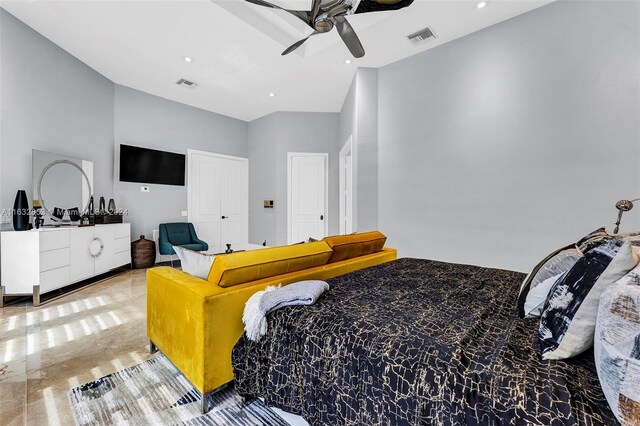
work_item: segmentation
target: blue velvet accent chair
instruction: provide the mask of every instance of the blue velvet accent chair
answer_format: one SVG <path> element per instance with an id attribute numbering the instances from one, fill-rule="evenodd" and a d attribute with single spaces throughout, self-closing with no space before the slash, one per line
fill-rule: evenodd
<path id="1" fill-rule="evenodd" d="M 208 244 L 197 237 L 193 224 L 184 222 L 179 223 L 165 223 L 159 225 L 159 252 L 163 255 L 176 255 L 173 245 L 196 251 L 204 251 L 208 250 Z"/>

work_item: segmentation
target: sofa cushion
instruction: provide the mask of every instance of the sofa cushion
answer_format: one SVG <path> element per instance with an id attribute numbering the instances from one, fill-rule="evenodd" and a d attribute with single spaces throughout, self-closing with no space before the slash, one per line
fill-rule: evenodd
<path id="1" fill-rule="evenodd" d="M 326 242 L 321 241 L 311 243 L 270 248 L 220 255 L 216 257 L 208 276 L 209 281 L 221 287 L 227 287 L 314 267 L 326 264 L 333 252 Z"/>
<path id="2" fill-rule="evenodd" d="M 326 237 L 324 240 L 334 252 L 327 263 L 331 263 L 357 257 L 364 255 L 378 252 L 382 250 L 386 241 L 387 237 L 378 231 L 359 233 L 355 234 Z"/>

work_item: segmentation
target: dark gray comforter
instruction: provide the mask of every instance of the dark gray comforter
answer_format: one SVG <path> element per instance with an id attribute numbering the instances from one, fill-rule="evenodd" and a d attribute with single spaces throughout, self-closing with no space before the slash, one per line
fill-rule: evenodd
<path id="1" fill-rule="evenodd" d="M 400 260 L 348 274 L 329 281 L 331 288 L 315 305 L 308 307 L 289 307 L 271 313 L 268 318 L 268 334 L 256 343 L 242 337 L 232 352 L 237 391 L 244 396 L 263 397 L 268 404 L 301 415 L 313 425 L 343 424 L 374 425 L 487 425 L 510 424 L 568 425 L 617 424 L 602 393 L 596 374 L 591 351 L 568 361 L 541 361 L 536 335 L 538 321 L 518 319 L 516 300 L 523 273 L 415 259 Z"/>

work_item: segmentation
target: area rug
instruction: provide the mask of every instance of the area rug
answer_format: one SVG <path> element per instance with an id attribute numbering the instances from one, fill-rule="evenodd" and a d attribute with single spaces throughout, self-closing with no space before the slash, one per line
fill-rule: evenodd
<path id="1" fill-rule="evenodd" d="M 178 424 L 193 425 L 248 425 L 283 426 L 289 425 L 283 419 L 257 399 L 247 402 L 242 399 L 231 385 L 211 396 L 209 401 L 210 411 L 204 415 L 200 414 L 200 395 L 183 376 L 162 354 L 137 365 L 101 378 L 70 390 L 68 394 L 78 425 L 174 425 Z"/>

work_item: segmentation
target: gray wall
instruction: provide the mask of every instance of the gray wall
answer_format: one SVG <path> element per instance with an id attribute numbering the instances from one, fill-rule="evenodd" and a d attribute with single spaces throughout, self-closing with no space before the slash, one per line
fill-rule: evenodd
<path id="1" fill-rule="evenodd" d="M 150 192 L 143 194 L 140 190 L 142 184 L 119 182 L 119 144 L 127 144 L 186 154 L 188 148 L 242 157 L 248 157 L 247 142 L 249 126 L 246 122 L 185 105 L 122 86 L 115 85 L 115 164 L 113 178 L 115 189 L 117 207 L 130 210 L 128 218 L 132 225 L 132 235 L 135 240 L 141 233 L 151 238 L 153 229 L 157 229 L 159 222 L 187 221 L 180 213 L 187 208 L 187 186 L 150 185 Z"/>
<path id="2" fill-rule="evenodd" d="M 338 137 L 339 113 L 319 113 L 277 112 L 249 123 L 249 237 L 251 243 L 261 243 L 265 238 L 270 246 L 287 244 L 287 152 L 312 152 L 329 154 L 329 191 L 328 226 L 330 235 L 338 233 L 338 156 L 339 150 L 337 141 Z M 274 199 L 275 209 L 264 209 L 263 200 Z"/>
<path id="3" fill-rule="evenodd" d="M 27 26 L 4 10 L 0 9 L 0 204 L 3 209 L 12 209 L 16 191 L 22 189 L 27 190 L 30 206 L 32 202 L 31 149 L 37 149 L 94 161 L 94 179 L 96 192 L 111 197 L 113 193 L 113 158 L 114 112 L 113 83 Z"/>
<path id="4" fill-rule="evenodd" d="M 402 256 L 413 256 L 522 270 L 527 270 L 549 251 L 574 240 L 600 226 L 607 225 L 610 230 L 617 213 L 613 204 L 619 199 L 640 197 L 640 15 L 638 2 L 571 2 L 559 1 L 379 70 L 379 226 L 389 237 L 388 245 L 398 247 Z M 624 230 L 640 227 L 640 204 L 624 217 Z"/>
<path id="5" fill-rule="evenodd" d="M 353 208 L 354 224 L 354 230 L 364 232 L 378 229 L 378 70 L 370 68 L 359 68 L 348 92 L 340 112 L 339 125 L 338 152 L 352 135 L 352 147 L 354 178 L 354 204 Z"/>

